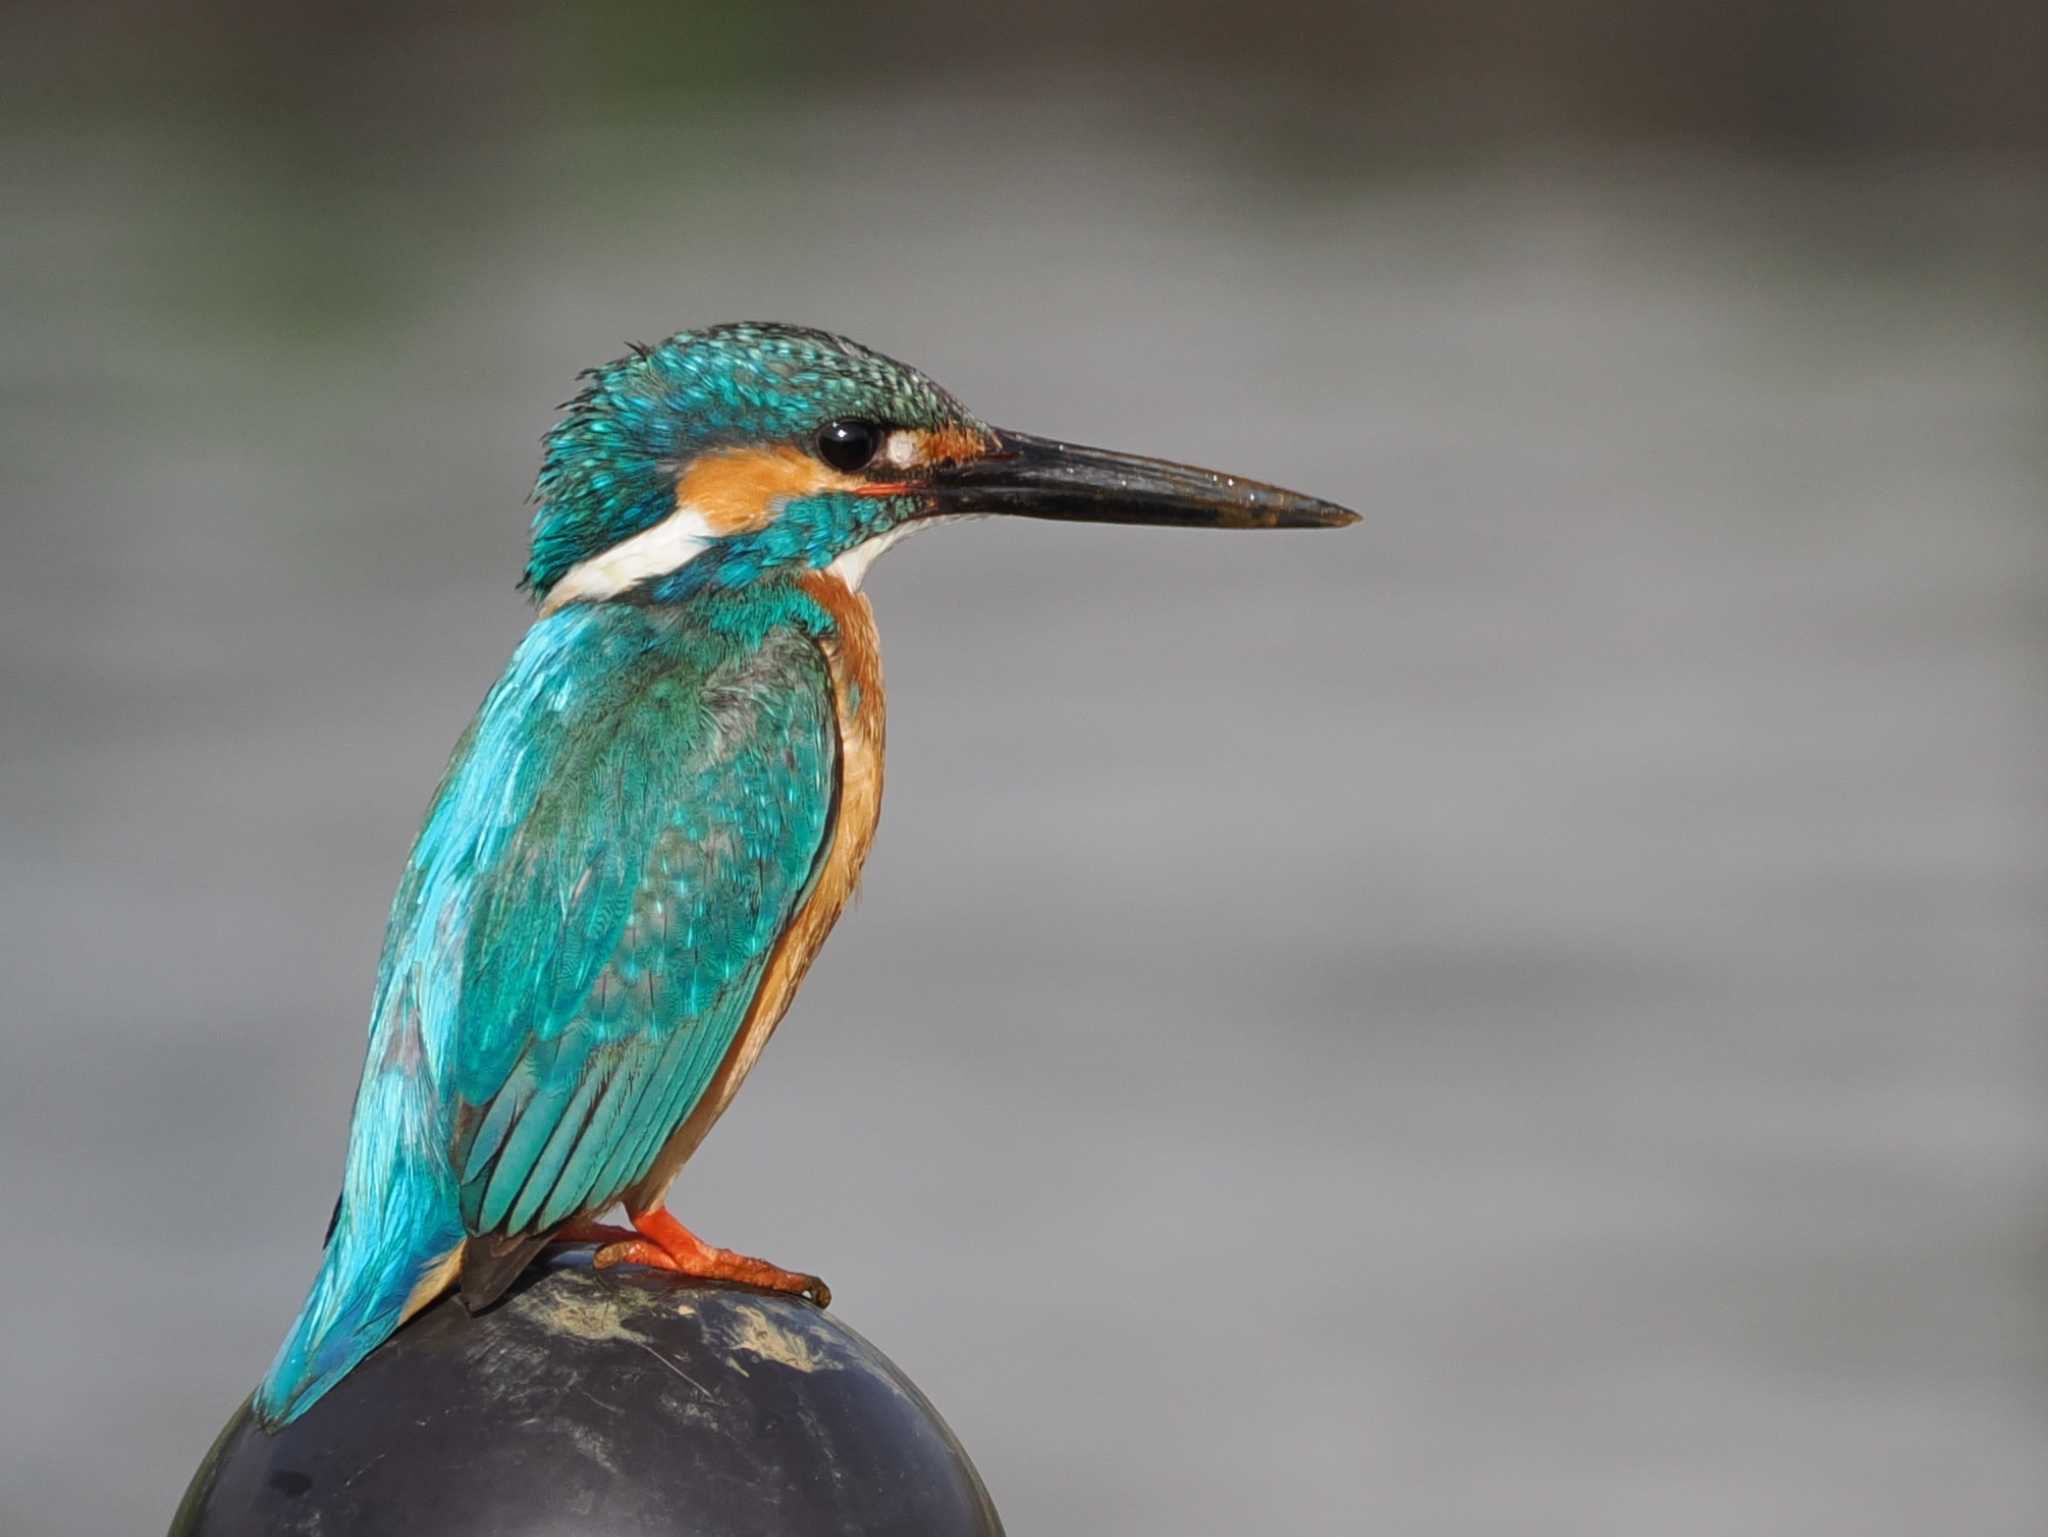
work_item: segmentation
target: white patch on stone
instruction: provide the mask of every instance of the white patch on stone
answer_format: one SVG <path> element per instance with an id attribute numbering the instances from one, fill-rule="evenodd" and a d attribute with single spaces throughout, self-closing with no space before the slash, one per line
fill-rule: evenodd
<path id="1" fill-rule="evenodd" d="M 704 517 L 685 504 L 659 523 L 572 567 L 551 589 L 541 611 L 544 617 L 572 601 L 613 597 L 650 578 L 669 574 L 680 569 L 705 549 L 717 537 Z"/>
<path id="2" fill-rule="evenodd" d="M 844 1363 L 820 1349 L 802 1333 L 769 1316 L 763 1308 L 751 1304 L 734 1307 L 734 1321 L 728 1326 L 728 1352 L 743 1352 L 804 1374 L 841 1370 Z M 728 1362 L 743 1375 L 752 1375 L 728 1354 Z"/>

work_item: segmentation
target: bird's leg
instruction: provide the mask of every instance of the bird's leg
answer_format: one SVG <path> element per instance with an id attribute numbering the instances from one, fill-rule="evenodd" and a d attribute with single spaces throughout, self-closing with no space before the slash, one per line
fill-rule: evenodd
<path id="1" fill-rule="evenodd" d="M 629 1213 L 634 1235 L 589 1223 L 592 1237 L 621 1235 L 598 1250 L 592 1262 L 601 1269 L 620 1263 L 636 1263 L 698 1278 L 735 1281 L 773 1291 L 806 1297 L 821 1308 L 829 1306 L 831 1293 L 820 1277 L 786 1270 L 771 1263 L 710 1245 L 695 1235 L 663 1207 L 658 1206 L 645 1213 Z"/>

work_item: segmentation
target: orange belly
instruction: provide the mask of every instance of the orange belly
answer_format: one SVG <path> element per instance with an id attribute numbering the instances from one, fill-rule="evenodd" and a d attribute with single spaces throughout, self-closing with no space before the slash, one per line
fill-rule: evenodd
<path id="1" fill-rule="evenodd" d="M 770 956 L 747 1017 L 704 1095 L 663 1147 L 651 1169 L 624 1197 L 628 1212 L 643 1213 L 662 1205 L 670 1183 L 730 1102 L 790 1004 L 801 981 L 857 885 L 878 821 L 883 779 L 884 702 L 878 643 L 869 602 L 829 571 L 817 571 L 800 578 L 806 590 L 836 621 L 836 635 L 819 643 L 833 683 L 839 740 L 838 784 L 829 845 L 810 896 L 789 923 Z"/>

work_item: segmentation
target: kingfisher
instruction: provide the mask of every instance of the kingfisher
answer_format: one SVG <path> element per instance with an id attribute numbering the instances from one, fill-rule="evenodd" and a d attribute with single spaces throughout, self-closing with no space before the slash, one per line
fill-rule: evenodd
<path id="1" fill-rule="evenodd" d="M 413 1314 L 453 1289 L 472 1311 L 489 1305 L 550 1242 L 595 1243 L 597 1266 L 633 1263 L 830 1302 L 823 1280 L 706 1243 L 666 1209 L 669 1185 L 738 1092 L 856 886 L 876 827 L 883 787 L 884 697 L 877 634 L 861 582 L 877 556 L 913 531 L 986 515 L 1142 525 L 1248 528 L 1339 527 L 1358 520 L 1345 508 L 1257 481 L 990 427 L 922 373 L 838 335 L 788 325 L 742 322 L 683 332 L 591 371 L 545 439 L 523 586 L 539 613 L 455 748 L 409 857 L 388 920 L 339 1194 L 315 1282 L 253 1400 L 260 1421 L 273 1430 L 302 1413 Z M 599 1221 L 620 1206 L 628 1226 Z"/>

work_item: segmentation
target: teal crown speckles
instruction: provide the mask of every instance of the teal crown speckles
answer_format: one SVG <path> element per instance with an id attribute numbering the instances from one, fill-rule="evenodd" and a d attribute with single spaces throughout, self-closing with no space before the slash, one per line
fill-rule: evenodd
<path id="1" fill-rule="evenodd" d="M 694 456 L 718 447 L 784 442 L 806 446 L 825 422 L 852 416 L 921 429 L 974 420 L 956 400 L 916 370 L 831 333 L 777 324 L 734 323 L 681 334 L 586 373 L 584 387 L 546 438 L 536 489 L 532 546 L 523 584 L 540 597 L 574 565 L 651 526 L 671 512 L 677 475 Z"/>

